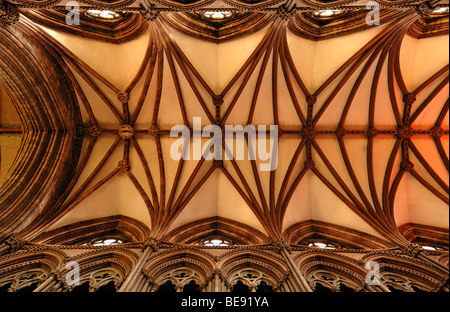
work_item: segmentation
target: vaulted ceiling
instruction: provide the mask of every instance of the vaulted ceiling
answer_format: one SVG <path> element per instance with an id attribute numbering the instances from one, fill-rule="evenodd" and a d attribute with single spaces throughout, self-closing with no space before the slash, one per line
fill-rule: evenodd
<path id="1" fill-rule="evenodd" d="M 4 134 L 1 134 L 0 143 L 0 179 L 5 177 L 19 149 L 21 141 L 20 132 L 21 124 L 20 119 L 14 106 L 11 99 L 4 88 L 0 84 L 0 104 L 1 102 L 0 111 L 0 128 L 4 130 Z"/>
<path id="2" fill-rule="evenodd" d="M 78 1 L 86 10 L 96 6 L 122 12 L 117 21 L 101 21 L 82 15 L 80 26 L 65 24 L 65 1 L 7 1 L 20 10 L 20 22 L 0 28 L 0 68 L 1 140 L 0 237 L 13 233 L 30 241 L 43 242 L 51 234 L 78 229 L 82 235 L 102 235 L 106 232 L 128 232 L 138 228 L 141 236 L 128 234 L 129 240 L 150 236 L 170 240 L 173 235 L 202 225 L 242 243 L 269 242 L 281 237 L 292 239 L 292 229 L 305 227 L 314 232 L 322 224 L 367 236 L 388 246 L 405 244 L 410 237 L 405 234 L 412 224 L 448 234 L 448 136 L 448 78 L 448 13 L 431 13 L 438 3 L 423 5 L 422 1 L 381 1 L 380 25 L 368 25 L 363 1 L 168 1 Z M 249 125 L 278 125 L 275 171 L 260 171 L 266 160 L 182 160 L 171 158 L 171 148 L 178 140 L 169 134 L 174 125 L 185 125 L 192 131 L 194 117 L 201 117 L 202 126 Z M 234 12 L 232 18 L 214 21 L 201 16 L 205 10 Z M 312 12 L 332 7 L 341 9 L 343 13 L 323 18 L 315 16 Z M 21 122 L 2 111 L 13 111 L 11 103 L 15 105 Z M 20 129 L 8 130 L 5 124 L 21 124 Z M 222 146 L 224 154 L 230 147 L 225 142 Z M 231 226 L 242 231 L 233 234 Z"/>

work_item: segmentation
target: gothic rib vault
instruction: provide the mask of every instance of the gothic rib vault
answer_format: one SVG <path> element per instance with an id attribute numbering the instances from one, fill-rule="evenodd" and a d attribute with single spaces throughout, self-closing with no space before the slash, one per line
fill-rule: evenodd
<path id="1" fill-rule="evenodd" d="M 73 259 L 81 264 L 83 281 L 89 281 L 92 291 L 112 281 L 120 291 L 154 291 L 171 279 L 179 288 L 193 281 L 207 291 L 231 290 L 239 280 L 256 289 L 263 282 L 280 291 L 316 291 L 318 284 L 337 291 L 347 287 L 354 290 L 386 291 L 390 289 L 438 291 L 448 290 L 448 13 L 432 13 L 436 8 L 448 6 L 444 1 L 381 1 L 381 25 L 367 25 L 363 1 L 177 1 L 78 1 L 84 10 L 98 8 L 122 11 L 119 21 L 101 21 L 82 15 L 79 28 L 65 24 L 65 1 L 14 0 L 2 3 L 0 37 L 0 80 L 20 116 L 21 129 L 1 126 L 0 140 L 5 133 L 21 133 L 22 143 L 0 185 L 0 258 L 0 286 L 21 290 L 20 273 L 33 275 L 40 291 L 72 289 L 66 282 L 61 264 Z M 277 169 L 270 172 L 259 171 L 261 160 L 173 160 L 169 151 L 176 138 L 169 137 L 173 125 L 184 124 L 192 131 L 194 117 L 201 117 L 202 125 L 278 125 Z M 381 262 L 384 284 L 375 289 L 364 285 L 367 261 Z M 232 18 L 213 22 L 201 15 L 205 11 L 233 11 Z M 124 244 L 105 247 L 82 245 L 103 238 L 120 239 Z M 228 247 L 202 246 L 202 241 L 216 237 L 233 243 Z M 328 19 L 317 17 L 311 12 L 333 8 L 344 12 Z M 309 244 L 328 243 L 336 249 L 321 249 Z M 100 272 L 109 276 L 102 281 Z M 434 248 L 425 251 L 420 245 Z"/>

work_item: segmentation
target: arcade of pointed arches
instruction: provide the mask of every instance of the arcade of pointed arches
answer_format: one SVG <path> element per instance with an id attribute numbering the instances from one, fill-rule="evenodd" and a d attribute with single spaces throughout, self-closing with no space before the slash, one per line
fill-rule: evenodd
<path id="1" fill-rule="evenodd" d="M 256 246 L 246 245 L 209 245 L 214 236 L 192 245 L 176 245 L 159 242 L 145 260 L 142 268 L 129 291 L 140 292 L 291 292 L 298 291 L 295 276 L 289 267 L 289 263 L 276 248 L 269 244 Z M 137 265 L 145 250 L 145 244 L 122 243 L 116 238 L 103 238 L 96 240 L 96 245 L 90 244 L 52 247 L 36 246 L 25 246 L 20 250 L 0 257 L 0 292 L 119 292 L 127 278 L 131 278 L 133 269 Z M 442 279 L 442 271 L 419 259 L 409 256 L 398 250 L 375 250 L 331 248 L 329 243 L 316 242 L 315 246 L 302 246 L 298 245 L 287 247 L 298 271 L 303 275 L 312 292 L 448 292 L 448 275 Z M 369 286 L 366 281 L 366 276 L 371 273 L 364 265 L 370 261 L 376 261 L 380 266 L 379 275 L 380 285 Z M 448 266 L 448 251 L 440 249 L 427 250 L 428 256 L 434 259 L 444 267 Z M 79 265 L 79 275 L 76 285 L 71 283 L 67 276 L 73 273 L 73 268 L 66 265 L 73 260 Z"/>

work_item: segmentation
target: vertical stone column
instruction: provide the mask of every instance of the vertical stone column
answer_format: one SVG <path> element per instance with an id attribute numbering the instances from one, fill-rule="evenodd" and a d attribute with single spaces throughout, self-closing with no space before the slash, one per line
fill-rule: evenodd
<path id="1" fill-rule="evenodd" d="M 217 268 L 214 272 L 214 292 L 221 292 L 221 287 L 220 282 L 221 284 L 220 277 L 220 272 Z"/>
<path id="2" fill-rule="evenodd" d="M 299 283 L 292 275 L 287 279 L 287 283 L 288 283 L 291 290 L 291 292 L 302 292 L 300 285 L 299 287 Z"/>
<path id="3" fill-rule="evenodd" d="M 388 287 L 387 287 L 382 283 L 381 282 L 377 285 L 374 285 L 375 287 L 379 289 L 383 292 L 391 292 Z"/>
<path id="4" fill-rule="evenodd" d="M 150 288 L 149 286 L 149 291 L 151 292 L 155 292 L 159 289 L 159 285 L 155 284 L 156 283 L 151 283 Z"/>
<path id="5" fill-rule="evenodd" d="M 291 278 L 294 290 L 298 292 L 313 292 L 306 280 L 300 272 L 294 262 L 291 256 L 291 249 L 289 243 L 283 239 L 279 239 L 272 244 L 274 251 L 282 255 L 288 265 L 289 269 L 291 272 L 290 278 Z"/>
<path id="6" fill-rule="evenodd" d="M 48 288 L 52 287 L 55 283 L 56 277 L 56 273 L 52 272 L 45 281 L 38 286 L 33 292 L 45 292 Z"/>
<path id="7" fill-rule="evenodd" d="M 223 292 L 227 292 L 228 287 L 227 286 L 224 280 L 222 278 L 221 280 L 221 284 L 220 282 L 221 288 L 221 290 L 219 291 Z"/>
<path id="8" fill-rule="evenodd" d="M 146 279 L 145 275 L 146 276 L 144 271 L 142 271 L 140 275 L 138 277 L 133 288 L 130 290 L 133 292 L 141 292 L 142 289 L 144 285 Z"/>
<path id="9" fill-rule="evenodd" d="M 363 280 L 358 288 L 355 289 L 355 292 L 377 292 L 379 291 L 372 286 L 368 284 L 367 284 L 365 280 Z"/>
<path id="10" fill-rule="evenodd" d="M 291 290 L 287 281 L 287 279 L 286 279 L 283 285 L 284 288 L 286 292 L 291 292 Z"/>
<path id="11" fill-rule="evenodd" d="M 63 292 L 65 287 L 69 287 L 70 286 L 66 285 L 65 280 L 58 271 L 56 274 L 56 276 L 55 281 L 48 287 L 46 291 L 61 292 Z M 71 287 L 73 288 L 72 285 Z"/>
<path id="12" fill-rule="evenodd" d="M 382 282 L 380 276 L 377 276 L 376 281 L 374 278 L 373 283 L 368 284 L 365 278 L 361 283 L 361 286 L 358 288 L 361 289 L 365 290 L 368 292 L 391 292 Z"/>
<path id="13" fill-rule="evenodd" d="M 213 288 L 214 278 L 214 274 L 213 274 L 208 278 L 207 283 L 206 291 L 208 292 L 212 292 Z"/>
<path id="14" fill-rule="evenodd" d="M 290 291 L 287 285 L 287 280 L 289 276 L 289 271 L 287 271 L 284 275 L 279 281 L 278 286 L 279 292 L 290 292 Z"/>
<path id="15" fill-rule="evenodd" d="M 68 289 L 66 290 L 70 290 L 74 287 L 72 286 L 66 285 L 63 278 L 61 274 L 61 272 L 57 271 L 56 272 L 52 272 L 45 281 L 36 288 L 33 292 L 61 292 L 66 288 Z"/>
<path id="16" fill-rule="evenodd" d="M 142 292 L 149 292 L 149 290 L 152 286 L 152 284 L 149 276 L 145 274 L 144 277 L 145 281 L 143 286 L 141 290 L 139 291 Z"/>
<path id="17" fill-rule="evenodd" d="M 142 277 L 142 270 L 147 260 L 151 253 L 158 250 L 160 245 L 159 241 L 153 238 L 151 238 L 144 242 L 144 248 L 137 262 L 124 282 L 118 291 L 119 292 L 130 292 L 137 287 L 137 284 L 141 281 Z"/>

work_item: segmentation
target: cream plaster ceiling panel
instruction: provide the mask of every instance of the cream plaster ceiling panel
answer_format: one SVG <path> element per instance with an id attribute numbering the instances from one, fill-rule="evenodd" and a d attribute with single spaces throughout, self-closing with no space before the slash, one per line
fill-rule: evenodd
<path id="1" fill-rule="evenodd" d="M 382 201 L 384 183 L 394 184 L 400 166 L 401 156 L 400 148 L 394 155 L 391 174 L 386 181 L 385 173 L 397 138 L 393 132 L 397 126 L 387 79 L 389 56 L 381 63 L 379 81 L 375 92 L 374 127 L 379 130 L 390 130 L 389 134 L 379 134 L 370 145 L 366 134 L 347 134 L 342 141 L 360 189 L 353 182 L 335 134 L 315 134 L 313 147 L 304 142 L 297 159 L 293 160 L 302 138 L 301 133 L 302 125 L 287 85 L 282 62 L 278 57 L 275 64 L 272 55 L 263 53 L 243 89 L 239 89 L 245 78 L 246 70 L 226 92 L 219 116 L 224 118 L 237 92 L 241 92 L 227 118 L 225 125 L 247 124 L 256 86 L 260 87 L 251 120 L 252 124 L 270 125 L 275 122 L 272 101 L 273 78 L 277 79 L 279 126 L 285 130 L 294 130 L 297 134 L 285 134 L 280 138 L 277 169 L 274 173 L 257 171 L 261 161 L 238 160 L 234 162 L 227 160 L 220 164 L 210 161 L 186 160 L 182 163 L 171 158 L 170 149 L 175 140 L 166 133 L 157 139 L 145 132 L 152 126 L 158 86 L 159 54 L 154 61 L 156 65 L 149 83 L 148 93 L 134 127 L 136 132 L 129 144 L 129 169 L 127 173 L 120 170 L 83 200 L 83 196 L 117 168 L 118 162 L 124 158 L 125 141 L 113 143 L 120 137 L 115 133 L 121 123 L 96 93 L 78 74 L 74 73 L 91 106 L 100 127 L 111 131 L 98 137 L 91 154 L 68 200 L 79 200 L 53 228 L 83 220 L 120 214 L 135 218 L 153 229 L 148 212 L 161 204 L 163 194 L 166 212 L 176 208 L 168 225 L 170 229 L 203 218 L 219 216 L 242 222 L 268 234 L 267 228 L 256 216 L 271 199 L 273 179 L 274 204 L 285 207 L 282 229 L 299 222 L 311 219 L 340 225 L 380 236 L 373 226 L 356 214 L 352 199 L 364 204 L 364 196 L 372 206 Z M 201 117 L 203 126 L 210 124 L 216 113 L 210 92 L 218 95 L 224 90 L 267 33 L 270 26 L 261 31 L 230 42 L 215 44 L 191 38 L 167 27 L 169 38 L 166 43 L 175 42 L 206 83 L 205 87 L 188 68 L 188 74 L 198 93 L 194 91 L 180 64 L 173 57 L 173 68 L 164 52 L 161 102 L 156 121 L 160 131 L 166 131 L 176 124 L 187 124 L 192 127 L 193 117 Z M 314 92 L 355 53 L 388 26 L 381 26 L 346 36 L 315 42 L 298 37 L 287 31 L 287 40 L 294 63 L 307 90 Z M 141 66 L 149 39 L 149 31 L 126 44 L 114 45 L 81 38 L 46 29 L 45 30 L 122 92 L 130 84 Z M 371 89 L 380 56 L 376 56 L 360 82 L 358 78 L 367 61 L 362 62 L 337 93 L 328 108 L 323 111 L 329 97 L 345 76 L 344 70 L 319 95 L 313 109 L 314 116 L 323 113 L 316 121 L 316 130 L 336 131 L 354 85 L 359 82 L 343 126 L 347 131 L 368 130 L 369 124 Z M 448 228 L 448 206 L 406 172 L 399 182 L 393 208 L 397 226 L 407 222 L 415 222 Z M 448 36 L 417 40 L 407 36 L 403 41 L 400 58 L 400 65 L 407 89 L 412 91 L 448 63 Z M 431 137 L 416 135 L 412 141 L 432 166 L 440 180 L 448 184 L 448 173 Z M 448 96 L 448 83 L 417 118 L 413 126 L 427 131 L 433 127 Z M 415 170 L 433 187 L 439 189 L 448 202 L 448 194 L 420 163 L 418 157 L 411 155 Z M 147 67 L 128 100 L 131 114 L 135 112 L 148 71 Z M 88 187 L 79 194 L 75 193 L 92 173 L 113 144 L 117 146 Z M 301 111 L 306 119 L 308 106 L 300 87 L 295 81 L 293 72 L 288 72 Z M 440 83 L 442 78 L 432 83 L 420 93 L 412 107 L 412 114 Z M 116 93 L 93 77 L 120 114 L 123 110 Z M 301 176 L 308 148 L 315 164 L 314 170 L 306 171 L 298 184 L 293 186 L 296 177 Z M 394 96 L 402 115 L 402 91 L 395 85 Z M 290 201 L 277 203 L 282 190 L 290 196 Z M 448 134 L 440 138 L 448 158 Z M 84 126 L 90 126 L 87 110 L 82 109 Z M 283 183 L 292 161 L 293 168 L 284 188 Z M 83 151 L 87 150 L 90 138 L 85 138 Z M 441 126 L 448 131 L 448 121 L 446 117 Z M 368 164 L 368 152 L 372 148 L 372 160 Z M 177 83 L 180 87 L 182 106 L 177 91 Z M 318 176 L 328 180 L 328 187 Z M 204 109 L 197 96 L 204 100 Z M 322 160 L 321 151 L 328 159 Z M 373 180 L 367 173 L 373 171 Z M 141 194 L 135 185 L 141 185 Z M 265 55 L 268 63 L 263 67 Z M 249 151 L 245 145 L 244 156 Z M 142 155 L 147 164 L 141 161 Z"/>

